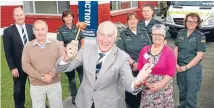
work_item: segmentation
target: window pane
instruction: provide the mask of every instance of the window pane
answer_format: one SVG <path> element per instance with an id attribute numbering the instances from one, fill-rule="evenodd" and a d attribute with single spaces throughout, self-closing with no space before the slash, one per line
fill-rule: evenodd
<path id="1" fill-rule="evenodd" d="M 121 3 L 122 5 L 121 1 L 117 1 L 117 10 L 121 10 Z"/>
<path id="2" fill-rule="evenodd" d="M 53 14 L 57 14 L 57 10 L 56 1 L 35 1 L 35 5 L 36 13 L 40 13 Z"/>
<path id="3" fill-rule="evenodd" d="M 65 10 L 69 9 L 70 5 L 69 1 L 58 1 L 58 8 L 59 12 L 58 10 L 59 13 L 57 14 L 60 14 Z"/>
<path id="4" fill-rule="evenodd" d="M 33 2 L 34 1 L 24 1 L 24 12 L 27 13 L 34 13 Z"/>
<path id="5" fill-rule="evenodd" d="M 132 1 L 132 9 L 134 7 L 138 7 L 138 1 Z"/>
<path id="6" fill-rule="evenodd" d="M 111 1 L 110 4 L 110 10 L 112 11 L 117 10 L 117 2 L 115 1 Z"/>
<path id="7" fill-rule="evenodd" d="M 120 0 L 120 4 L 121 8 L 119 9 L 125 9 L 132 8 L 130 7 L 131 3 L 130 1 L 125 1 L 121 2 Z"/>
<path id="8" fill-rule="evenodd" d="M 131 8 L 138 7 L 138 1 L 111 1 L 110 3 L 110 7 L 111 11 L 120 10 L 127 9 Z"/>

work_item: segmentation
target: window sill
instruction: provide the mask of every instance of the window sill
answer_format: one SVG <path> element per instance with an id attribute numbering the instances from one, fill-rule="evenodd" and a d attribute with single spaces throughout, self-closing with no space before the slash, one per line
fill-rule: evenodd
<path id="1" fill-rule="evenodd" d="M 116 16 L 126 14 L 130 12 L 133 12 L 141 10 L 142 9 L 137 8 L 133 8 L 131 9 L 127 9 L 116 11 L 111 12 L 110 15 L 112 16 Z"/>
<path id="2" fill-rule="evenodd" d="M 61 19 L 61 15 L 53 14 L 26 14 L 26 16 L 25 14 L 26 18 L 34 18 L 37 19 L 35 18 L 48 19 Z"/>

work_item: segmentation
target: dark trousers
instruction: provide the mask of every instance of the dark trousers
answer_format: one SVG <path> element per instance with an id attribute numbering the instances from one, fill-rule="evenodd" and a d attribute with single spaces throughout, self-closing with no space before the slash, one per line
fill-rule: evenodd
<path id="1" fill-rule="evenodd" d="M 95 108 L 94 102 L 91 107 L 91 108 Z"/>
<path id="2" fill-rule="evenodd" d="M 140 104 L 141 97 L 141 93 L 140 91 L 137 95 L 133 95 L 133 94 L 126 91 L 125 94 L 125 98 L 126 104 L 128 108 L 139 108 Z M 136 77 L 138 73 L 138 71 L 136 72 L 132 72 L 133 76 Z"/>
<path id="3" fill-rule="evenodd" d="M 77 90 L 75 76 L 75 70 L 77 71 L 80 81 L 80 83 L 81 83 L 83 76 L 83 67 L 81 66 L 79 67 L 71 71 L 72 72 L 67 72 L 65 73 L 69 81 L 69 86 L 72 98 L 73 99 L 75 99 L 76 98 Z"/>
<path id="4" fill-rule="evenodd" d="M 13 89 L 13 93 L 15 108 L 26 108 L 24 107 L 25 101 L 25 87 L 26 83 L 27 75 L 26 73 L 22 72 L 19 71 L 19 77 L 15 78 L 13 78 L 14 85 Z"/>
<path id="5" fill-rule="evenodd" d="M 140 92 L 136 95 L 131 94 L 133 93 L 125 92 L 125 99 L 127 107 L 128 108 L 139 108 L 140 104 L 141 96 L 141 92 Z"/>
<path id="6" fill-rule="evenodd" d="M 184 72 L 178 72 L 177 75 L 177 83 L 179 90 L 179 97 L 180 107 L 178 108 L 196 108 L 197 106 L 197 95 L 199 90 L 200 90 L 202 78 L 202 66 L 199 64 L 191 68 Z"/>

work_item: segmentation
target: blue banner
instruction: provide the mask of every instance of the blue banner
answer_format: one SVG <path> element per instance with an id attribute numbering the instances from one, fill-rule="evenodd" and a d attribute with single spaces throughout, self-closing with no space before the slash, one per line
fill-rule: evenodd
<path id="1" fill-rule="evenodd" d="M 96 35 L 96 33 L 98 25 L 98 1 L 78 1 L 79 17 L 79 21 L 81 22 L 85 22 L 87 24 L 87 28 L 83 30 L 82 30 L 84 35 L 87 36 L 91 37 L 95 37 Z"/>

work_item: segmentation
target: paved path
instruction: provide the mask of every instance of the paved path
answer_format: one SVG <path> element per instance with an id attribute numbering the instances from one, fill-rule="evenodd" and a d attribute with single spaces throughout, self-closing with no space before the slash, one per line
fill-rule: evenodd
<path id="1" fill-rule="evenodd" d="M 201 89 L 199 93 L 198 102 L 198 108 L 214 108 L 214 75 L 214 42 L 208 42 L 207 45 L 207 52 L 205 53 L 205 57 L 202 63 L 203 67 L 203 79 Z M 63 102 L 64 104 L 64 108 L 76 108 L 71 102 L 71 97 L 67 97 Z M 176 80 L 174 77 L 174 99 L 175 105 L 178 105 L 178 89 L 176 84 Z M 169 46 L 173 47 L 174 39 L 169 39 L 168 44 Z M 92 39 L 87 42 L 93 43 L 96 41 Z"/>

